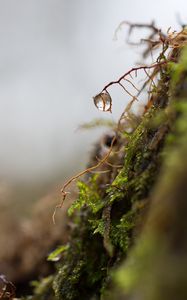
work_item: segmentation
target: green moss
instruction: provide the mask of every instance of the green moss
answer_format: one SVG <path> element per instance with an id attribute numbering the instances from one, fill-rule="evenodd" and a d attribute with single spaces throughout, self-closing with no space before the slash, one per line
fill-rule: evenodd
<path id="1" fill-rule="evenodd" d="M 142 230 L 145 217 L 149 211 L 154 192 L 160 179 L 163 190 L 171 188 L 178 181 L 171 171 L 177 166 L 182 166 L 182 158 L 187 150 L 179 152 L 178 148 L 187 142 L 187 106 L 186 102 L 187 88 L 186 72 L 187 60 L 187 54 L 185 49 L 180 63 L 176 65 L 171 64 L 162 70 L 161 77 L 157 88 L 154 92 L 154 99 L 152 107 L 144 114 L 141 121 L 137 127 L 128 137 L 128 142 L 125 147 L 123 167 L 113 181 L 113 172 L 108 175 L 102 173 L 95 175 L 91 174 L 87 181 L 78 182 L 79 192 L 79 197 L 70 208 L 69 213 L 74 215 L 75 225 L 69 245 L 58 265 L 57 273 L 53 282 L 56 298 L 60 300 L 93 299 L 118 299 L 128 297 L 140 299 L 149 300 L 160 300 L 160 289 L 157 294 L 159 284 L 159 266 L 165 265 L 165 255 L 168 251 L 168 246 L 158 234 L 159 228 L 167 227 L 165 223 L 165 217 L 162 213 L 163 205 L 165 199 L 163 195 L 158 193 L 162 200 L 159 216 L 150 226 L 149 230 L 143 229 L 142 237 L 138 237 Z M 114 295 L 106 292 L 112 288 L 111 277 L 113 277 Z M 172 219 L 173 215 L 167 205 L 165 212 Z M 172 86 L 169 92 L 170 76 L 171 72 L 173 76 Z M 107 178 L 110 185 L 107 190 L 103 184 Z M 153 285 L 153 281 L 158 283 L 151 291 L 147 285 Z M 153 261 L 155 272 L 152 277 L 151 266 Z M 121 266 L 118 271 L 114 273 L 114 269 L 119 265 Z M 163 167 L 166 175 L 162 177 Z M 172 256 L 168 255 L 170 261 Z M 169 276 L 166 271 L 165 275 Z"/>
<path id="2" fill-rule="evenodd" d="M 124 195 L 129 198 L 131 202 L 142 199 L 146 197 L 149 190 L 155 179 L 155 172 L 157 172 L 159 168 L 158 167 L 160 158 L 157 154 L 159 149 L 159 139 L 156 140 L 155 136 L 159 127 L 155 128 L 153 125 L 158 112 L 164 114 L 163 110 L 159 109 L 156 112 L 154 106 L 144 117 L 141 123 L 129 138 L 129 142 L 125 150 L 125 155 L 124 166 L 119 174 L 113 182 L 108 190 L 110 197 L 110 204 L 117 200 L 124 198 Z M 166 124 L 166 118 L 164 118 L 159 120 L 161 126 Z M 155 148 L 154 145 L 154 138 L 155 140 Z M 155 157 L 156 160 L 152 159 Z"/>
<path id="3" fill-rule="evenodd" d="M 161 152 L 163 148 L 165 137 L 168 132 L 168 120 L 166 116 L 164 100 L 160 101 L 160 106 L 156 103 L 144 116 L 141 122 L 131 135 L 127 135 L 129 140 L 125 150 L 124 165 L 120 172 L 111 184 L 107 191 L 103 193 L 103 187 L 99 184 L 102 180 L 103 173 L 96 176 L 91 175 L 88 182 L 79 182 L 79 198 L 70 209 L 70 214 L 77 208 L 82 216 L 76 224 L 79 228 L 73 236 L 70 247 L 62 261 L 57 275 L 54 284 L 55 293 L 58 299 L 65 299 L 69 300 L 78 299 L 91 299 L 92 296 L 99 300 L 102 292 L 104 294 L 108 287 L 111 277 L 110 272 L 114 265 L 118 264 L 122 257 L 126 256 L 129 249 L 133 244 L 133 231 L 141 222 L 144 216 L 145 201 L 149 196 L 152 188 L 157 179 L 162 161 L 162 157 Z M 165 83 L 164 87 L 165 97 L 165 102 L 168 102 L 167 87 Z M 156 120 L 157 113 L 165 117 L 160 118 Z M 77 250 L 75 245 L 79 240 L 79 249 Z M 99 257 L 95 254 L 99 252 Z M 160 125 L 156 126 L 156 122 Z"/>
<path id="4" fill-rule="evenodd" d="M 149 221 L 139 240 L 136 241 L 136 247 L 133 249 L 128 258 L 113 275 L 115 286 L 112 293 L 104 299 L 116 299 L 116 294 L 119 294 L 128 299 L 134 298 L 137 294 L 141 299 L 147 300 L 174 299 L 186 299 L 187 296 L 186 285 L 187 284 L 185 267 L 187 262 L 187 255 L 176 255 L 177 247 L 176 236 L 182 239 L 181 234 L 186 228 L 186 210 L 186 197 L 184 185 L 186 185 L 185 181 L 187 169 L 184 163 L 183 158 L 187 150 L 187 105 L 183 103 L 174 107 L 180 107 L 180 118 L 178 118 L 173 128 L 174 142 L 167 144 L 167 156 L 165 156 L 165 160 L 163 168 L 163 173 L 153 196 L 157 200 L 151 212 Z M 182 253 L 187 246 L 186 236 L 183 241 L 184 244 Z M 181 207 L 179 206 L 178 201 L 181 202 Z"/>
<path id="5" fill-rule="evenodd" d="M 102 280 L 106 275 L 106 265 L 107 257 L 102 244 L 102 238 L 98 235 L 93 235 L 91 230 L 92 226 L 90 225 L 89 218 L 91 218 L 92 213 L 89 209 L 89 212 L 85 210 L 80 219 L 79 227 L 74 230 L 70 247 L 63 257 L 63 258 L 59 266 L 59 270 L 57 275 L 54 281 L 53 285 L 57 299 L 65 299 L 69 300 L 78 299 L 89 299 L 91 296 L 98 295 L 100 288 Z M 97 252 L 100 255 L 96 255 Z"/>
<path id="6" fill-rule="evenodd" d="M 180 61 L 177 63 L 170 63 L 171 73 L 172 77 L 171 88 L 175 89 L 176 88 L 178 83 L 180 83 L 181 77 L 186 73 L 187 69 L 187 48 L 185 47 L 182 52 L 180 57 Z"/>
<path id="7" fill-rule="evenodd" d="M 141 240 L 141 246 L 135 248 L 131 255 L 128 259 L 126 263 L 119 268 L 114 277 L 114 279 L 119 287 L 124 293 L 125 294 L 129 294 L 139 282 L 142 275 L 140 275 L 146 268 L 150 267 L 151 263 L 152 254 L 156 251 L 157 253 L 157 246 L 158 240 L 154 239 L 154 237 L 147 236 L 144 240 Z"/>
<path id="8" fill-rule="evenodd" d="M 186 216 L 187 207 L 186 202 L 186 186 L 187 166 L 184 158 L 187 152 L 187 97 L 184 97 L 187 92 L 184 87 L 184 82 L 186 85 L 186 79 L 181 72 L 185 71 L 186 66 L 180 65 L 187 62 L 187 53 L 185 50 L 186 60 L 183 55 L 177 71 L 177 76 L 182 79 L 176 82 L 176 73 L 172 82 L 172 88 L 173 96 L 170 102 L 170 113 L 168 116 L 172 119 L 171 131 L 167 139 L 163 157 L 164 161 L 157 185 L 152 196 L 153 205 L 149 214 L 149 218 L 140 238 L 136 240 L 136 245 L 129 254 L 127 259 L 113 275 L 113 287 L 112 292 L 105 294 L 103 299 L 111 300 L 116 299 L 116 295 L 121 299 L 131 299 L 158 300 L 163 299 L 167 300 L 182 299 L 187 299 L 187 291 L 186 287 L 187 283 L 186 270 L 187 257 Z M 179 88 L 182 84 L 183 88 Z"/>
<path id="9" fill-rule="evenodd" d="M 97 213 L 103 206 L 103 202 L 99 194 L 97 183 L 98 174 L 94 174 L 96 175 L 90 176 L 90 177 L 87 183 L 86 183 L 82 181 L 78 181 L 77 186 L 79 190 L 79 194 L 78 199 L 74 201 L 74 202 L 69 209 L 68 212 L 70 216 L 76 211 L 74 210 L 79 210 L 83 207 L 86 206 L 90 208 L 93 213 Z"/>
<path id="10" fill-rule="evenodd" d="M 58 261 L 60 256 L 61 256 L 64 251 L 68 251 L 66 250 L 70 247 L 69 246 L 67 243 L 66 245 L 62 245 L 58 246 L 55 250 L 48 255 L 47 260 L 50 261 Z"/>
<path id="11" fill-rule="evenodd" d="M 50 299 L 51 300 L 55 299 L 55 297 L 54 292 L 52 288 L 52 284 L 54 277 L 55 276 L 49 276 L 37 281 L 32 281 L 31 284 L 33 286 L 34 290 L 33 291 L 34 295 L 35 296 L 31 297 L 25 299 L 36 300 L 46 300 Z"/>
<path id="12" fill-rule="evenodd" d="M 130 245 L 132 229 L 134 228 L 135 224 L 135 216 L 136 212 L 132 210 L 129 211 L 129 212 L 122 216 L 122 217 L 116 225 L 113 224 L 111 228 L 111 239 L 115 247 L 116 247 L 120 248 L 123 253 L 125 253 L 127 252 Z"/>
<path id="13" fill-rule="evenodd" d="M 62 299 L 66 297 L 65 299 L 73 299 L 77 298 L 79 293 L 78 288 L 78 284 L 81 274 L 82 273 L 85 266 L 85 261 L 79 259 L 76 264 L 69 265 L 71 264 L 68 260 L 68 264 L 64 264 L 64 266 L 59 270 L 58 275 L 55 280 L 53 285 L 55 292 L 56 295 L 58 299 Z M 61 289 L 60 291 L 58 287 L 61 284 Z M 64 283 L 62 284 L 63 281 L 61 280 L 65 280 Z"/>
<path id="14" fill-rule="evenodd" d="M 104 236 L 105 230 L 105 224 L 103 218 L 99 219 L 95 219 L 89 220 L 89 221 L 91 225 L 92 231 L 93 229 L 93 234 L 99 233 L 102 236 Z"/>

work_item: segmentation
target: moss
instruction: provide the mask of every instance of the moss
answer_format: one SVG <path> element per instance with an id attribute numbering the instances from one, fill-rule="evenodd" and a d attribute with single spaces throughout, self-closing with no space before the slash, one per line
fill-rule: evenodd
<path id="1" fill-rule="evenodd" d="M 69 249 L 60 263 L 58 272 L 53 285 L 55 292 L 57 298 L 70 300 L 77 299 L 90 299 L 94 297 L 99 300 L 101 296 L 108 289 L 111 279 L 111 270 L 124 258 L 132 245 L 133 245 L 135 228 L 140 225 L 144 216 L 144 210 L 147 205 L 151 190 L 158 177 L 159 172 L 162 161 L 161 149 L 163 149 L 165 137 L 168 132 L 168 118 L 160 118 L 158 127 L 152 124 L 158 113 L 162 114 L 165 108 L 164 100 L 162 98 L 161 105 L 155 104 L 143 117 L 141 122 L 131 135 L 128 135 L 129 140 L 125 150 L 124 165 L 120 172 L 114 180 L 109 188 L 103 193 L 102 179 L 103 173 L 96 176 L 91 175 L 89 181 L 85 182 L 79 182 L 79 199 L 75 202 L 70 210 L 71 214 L 75 209 L 79 209 L 79 216 L 77 224 L 78 227 L 73 234 Z M 168 102 L 167 88 L 165 83 L 164 87 L 165 95 L 165 102 Z M 162 96 L 159 93 L 158 98 Z"/>
<path id="2" fill-rule="evenodd" d="M 176 89 L 178 84 L 180 84 L 180 81 L 186 72 L 187 70 L 187 48 L 185 47 L 182 52 L 180 56 L 180 62 L 176 63 L 170 63 L 172 79 L 171 86 L 174 89 Z"/>
<path id="3" fill-rule="evenodd" d="M 187 166 L 184 158 L 187 152 L 187 89 L 185 97 L 184 88 L 180 89 L 178 85 L 183 86 L 187 78 L 182 75 L 186 66 L 179 66 L 185 62 L 183 53 L 182 59 L 178 67 L 177 74 L 180 78 L 180 81 L 176 80 L 176 75 L 174 72 L 174 78 L 172 82 L 172 89 L 173 95 L 170 102 L 170 117 L 173 122 L 170 133 L 165 146 L 164 160 L 158 182 L 151 196 L 153 204 L 149 213 L 149 217 L 141 236 L 136 240 L 136 245 L 132 250 L 127 259 L 113 275 L 113 285 L 112 292 L 104 294 L 104 299 L 116 299 L 117 294 L 119 299 L 127 299 L 162 300 L 187 299 L 187 281 L 186 277 L 187 251 L 187 239 L 186 230 L 187 226 L 186 215 L 187 208 L 186 199 L 187 190 L 186 186 Z M 185 54 L 187 58 L 186 50 Z"/>
<path id="4" fill-rule="evenodd" d="M 126 253 L 130 245 L 131 232 L 135 225 L 135 216 L 136 212 L 132 210 L 130 211 L 124 215 L 122 217 L 116 225 L 113 224 L 111 228 L 111 239 L 115 247 L 116 247 L 120 248 L 122 252 Z"/>
<path id="5" fill-rule="evenodd" d="M 23 299 L 25 300 L 51 300 L 55 299 L 54 291 L 53 291 L 52 287 L 52 283 L 54 279 L 54 277 L 53 276 L 49 276 L 37 281 L 32 281 L 31 284 L 33 286 L 34 290 L 33 289 L 34 296 L 30 296 Z"/>
<path id="6" fill-rule="evenodd" d="M 131 199 L 131 202 L 142 199 L 147 197 L 148 192 L 154 181 L 156 176 L 155 172 L 158 172 L 159 168 L 160 160 L 158 153 L 160 145 L 163 141 L 163 137 L 167 132 L 167 122 L 164 118 L 161 123 L 160 119 L 160 125 L 156 130 L 152 124 L 157 116 L 161 109 L 155 110 L 154 106 L 152 110 L 147 113 L 140 124 L 130 137 L 129 142 L 125 150 L 126 156 L 125 154 L 124 166 L 119 174 L 113 182 L 108 190 L 110 197 L 110 201 L 111 203 L 125 196 Z M 163 131 L 160 135 L 160 128 L 163 127 Z M 159 131 L 160 136 L 161 137 L 157 136 Z"/>
<path id="7" fill-rule="evenodd" d="M 81 218 L 81 227 L 75 230 L 73 235 L 71 244 L 60 265 L 58 273 L 56 277 L 53 285 L 57 299 L 88 299 L 93 296 L 98 295 L 100 287 L 100 283 L 106 275 L 106 261 L 107 259 L 105 251 L 103 249 L 102 240 L 99 235 L 92 235 L 91 228 L 88 218 L 89 214 L 85 210 L 85 214 Z M 100 252 L 99 256 L 95 255 Z"/>
<path id="8" fill-rule="evenodd" d="M 114 179 L 114 171 L 110 175 L 102 174 L 92 175 L 85 181 L 78 183 L 79 189 L 79 197 L 70 210 L 70 214 L 74 214 L 75 225 L 69 245 L 57 267 L 57 272 L 53 281 L 53 286 L 56 298 L 66 300 L 87 299 L 142 299 L 146 300 L 177 299 L 175 293 L 175 299 L 170 292 L 170 298 L 163 298 L 162 293 L 167 296 L 163 289 L 172 284 L 177 289 L 174 279 L 185 282 L 183 269 L 181 270 L 182 263 L 178 264 L 179 256 L 175 257 L 175 250 L 176 242 L 178 247 L 178 236 L 185 235 L 186 221 L 182 223 L 178 232 L 179 217 L 176 213 L 177 209 L 185 208 L 185 197 L 181 196 L 181 204 L 176 202 L 177 193 L 181 193 L 180 187 L 186 191 L 184 180 L 179 181 L 179 178 L 185 178 L 187 171 L 182 165 L 187 151 L 187 81 L 186 71 L 187 49 L 182 54 L 181 62 L 176 65 L 171 64 L 162 70 L 161 78 L 155 91 L 151 107 L 143 116 L 141 121 L 134 131 L 128 135 L 128 142 L 125 147 L 123 167 Z M 167 280 L 160 280 L 160 272 L 164 274 Z M 169 275 L 174 269 L 179 277 Z M 176 265 L 169 267 L 173 257 Z M 170 90 L 169 87 L 171 73 L 173 77 Z M 116 157 L 115 163 L 121 160 L 120 155 Z M 110 185 L 106 190 L 106 177 Z M 184 254 L 183 264 L 187 262 L 187 258 Z M 184 248 L 187 249 L 187 238 Z M 120 144 L 124 144 L 123 136 Z M 160 205 L 154 207 L 155 202 Z M 143 225 L 147 219 L 147 226 Z M 114 270 L 120 265 L 118 271 Z M 176 224 L 176 230 L 172 229 Z"/>
<path id="9" fill-rule="evenodd" d="M 119 293 L 126 299 L 135 298 L 137 294 L 140 299 L 148 300 L 173 299 L 186 299 L 187 295 L 186 284 L 187 286 L 186 273 L 186 269 L 187 257 L 186 253 L 187 245 L 187 237 L 184 231 L 186 231 L 186 191 L 185 184 L 187 171 L 187 167 L 184 163 L 183 157 L 187 151 L 187 125 L 186 127 L 187 114 L 186 105 L 181 104 L 184 109 L 182 113 L 180 108 L 181 114 L 173 129 L 173 133 L 175 136 L 175 143 L 167 145 L 168 154 L 163 167 L 163 173 L 155 190 L 153 197 L 154 206 L 152 208 L 147 225 L 140 238 L 136 243 L 137 244 L 124 264 L 116 272 L 114 276 L 115 287 L 113 290 L 113 294 L 107 295 L 106 299 L 116 299 L 116 294 Z M 177 248 L 180 249 L 179 254 Z"/>
<path id="10" fill-rule="evenodd" d="M 146 200 L 149 197 L 150 191 L 158 176 L 162 160 L 161 151 L 164 145 L 164 140 L 168 130 L 167 118 L 161 118 L 158 127 L 151 125 L 156 115 L 161 112 L 165 108 L 153 106 L 144 116 L 141 123 L 129 137 L 129 141 L 125 151 L 124 166 L 110 186 L 102 200 L 98 192 L 101 186 L 96 185 L 96 178 L 91 176 L 88 183 L 83 182 L 79 183 L 80 192 L 78 201 L 73 205 L 73 209 L 78 208 L 83 216 L 79 219 L 78 226 L 81 226 L 73 236 L 70 248 L 60 264 L 59 270 L 54 283 L 55 293 L 58 299 L 91 299 L 91 297 L 96 297 L 100 298 L 102 293 L 107 289 L 110 282 L 110 269 L 120 261 L 120 257 L 124 257 L 133 243 L 133 230 L 141 221 Z M 108 208 L 108 219 L 102 214 Z M 108 250 L 112 244 L 114 245 L 115 252 Z M 112 261 L 106 251 L 113 253 Z M 75 245 L 79 239 L 79 246 L 77 250 Z M 100 253 L 100 257 L 96 259 L 96 253 Z M 167 93 L 164 100 L 168 101 Z"/>
<path id="11" fill-rule="evenodd" d="M 87 206 L 90 208 L 93 213 L 97 213 L 103 206 L 103 202 L 100 195 L 99 194 L 97 183 L 98 174 L 96 174 L 92 176 L 91 175 L 87 183 L 82 181 L 78 181 L 77 186 L 79 190 L 79 194 L 78 199 L 74 201 L 74 202 L 71 206 L 68 211 L 69 215 L 71 215 L 76 211 L 74 210 L 79 210 L 86 205 Z"/>

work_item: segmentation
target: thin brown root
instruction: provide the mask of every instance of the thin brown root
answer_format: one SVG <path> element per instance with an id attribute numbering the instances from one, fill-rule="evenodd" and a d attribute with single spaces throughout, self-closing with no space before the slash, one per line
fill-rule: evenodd
<path id="1" fill-rule="evenodd" d="M 62 202 L 57 205 L 56 206 L 52 216 L 53 223 L 55 224 L 55 218 L 57 210 L 57 209 L 62 208 L 64 202 L 69 192 L 66 192 L 67 187 L 74 181 L 86 174 L 91 172 L 101 166 L 107 160 L 111 153 L 113 149 L 114 144 L 116 140 L 116 135 L 115 135 L 112 140 L 111 145 L 108 152 L 107 153 L 97 164 L 82 171 L 69 179 L 64 185 L 61 191 L 62 193 Z"/>
<path id="2" fill-rule="evenodd" d="M 130 83 L 138 93 L 139 91 L 139 89 L 135 86 L 136 85 L 132 83 L 132 81 L 128 80 L 130 79 L 124 78 L 124 80 Z"/>
<path id="3" fill-rule="evenodd" d="M 114 81 L 112 81 L 105 86 L 101 92 L 101 93 L 105 91 L 110 87 L 113 85 L 118 84 L 120 84 L 122 80 L 123 80 L 129 75 L 131 76 L 132 74 L 131 73 L 135 72 L 135 76 L 137 76 L 137 71 L 142 70 L 147 70 L 155 68 L 160 67 L 163 65 L 165 65 L 169 62 L 166 60 L 158 62 L 157 62 L 151 65 L 145 66 L 147 65 L 143 66 L 135 67 L 131 69 L 123 75 L 118 79 Z"/>

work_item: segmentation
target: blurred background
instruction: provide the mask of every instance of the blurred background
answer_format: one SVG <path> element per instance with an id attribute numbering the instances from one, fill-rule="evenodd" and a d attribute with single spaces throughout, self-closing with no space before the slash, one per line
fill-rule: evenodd
<path id="1" fill-rule="evenodd" d="M 78 126 L 95 118 L 105 117 L 116 119 L 128 100 L 128 96 L 115 87 L 110 89 L 113 99 L 113 115 L 107 114 L 97 111 L 92 102 L 92 97 L 101 90 L 106 83 L 117 78 L 139 61 L 141 49 L 137 48 L 131 48 L 125 44 L 126 28 L 119 32 L 117 41 L 113 39 L 115 30 L 121 21 L 125 20 L 149 23 L 154 19 L 159 27 L 166 29 L 170 26 L 174 29 L 179 29 L 176 14 L 180 14 L 182 21 L 187 21 L 184 14 L 185 0 L 172 0 L 168 3 L 160 0 L 156 1 L 120 0 L 97 0 L 93 1 L 83 0 L 33 0 L 29 1 L 21 0 L 0 0 L 0 120 L 0 176 L 2 181 L 38 183 L 40 181 L 49 181 L 53 178 L 64 178 L 85 165 L 92 142 L 98 137 L 98 133 L 77 131 Z"/>
<path id="2" fill-rule="evenodd" d="M 63 181 L 84 167 L 88 159 L 92 145 L 105 130 L 100 128 L 94 131 L 83 131 L 77 130 L 78 126 L 95 118 L 106 118 L 116 121 L 129 99 L 118 87 L 113 87 L 109 90 L 113 98 L 113 114 L 98 112 L 93 104 L 92 97 L 102 90 L 103 86 L 110 81 L 117 78 L 140 61 L 141 49 L 130 47 L 124 43 L 128 31 L 125 27 L 119 32 L 117 40 L 114 40 L 114 32 L 121 21 L 126 20 L 133 22 L 149 23 L 154 19 L 158 26 L 166 30 L 171 26 L 175 31 L 180 28 L 176 15 L 180 15 L 182 22 L 187 22 L 187 17 L 184 13 L 186 6 L 186 0 L 155 1 L 139 0 L 39 0 L 0 0 L 0 146 L 0 201 L 1 211 L 12 209 L 14 215 L 30 211 L 30 203 L 34 202 L 48 194 L 59 191 Z M 143 36 L 143 32 L 137 32 L 136 38 Z M 54 201 L 59 202 L 58 195 Z"/>

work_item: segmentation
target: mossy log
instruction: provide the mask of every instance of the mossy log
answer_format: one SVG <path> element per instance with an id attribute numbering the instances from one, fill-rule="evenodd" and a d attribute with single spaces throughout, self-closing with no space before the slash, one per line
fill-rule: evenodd
<path id="1" fill-rule="evenodd" d="M 91 175 L 82 182 L 79 182 L 79 198 L 69 212 L 74 212 L 74 228 L 70 242 L 57 266 L 57 270 L 46 284 L 46 289 L 48 293 L 38 286 L 35 295 L 30 299 L 91 300 L 104 299 L 118 300 L 122 299 L 155 300 L 187 300 L 187 294 L 187 164 L 187 49 L 183 49 L 178 63 L 169 63 L 162 68 L 158 85 L 153 97 L 151 106 L 143 115 L 139 124 L 133 132 L 128 135 L 128 143 L 124 134 L 119 139 L 117 150 L 111 156 L 111 172 Z M 115 166 L 124 163 L 120 170 Z M 180 51 L 176 50 L 177 57 Z"/>

